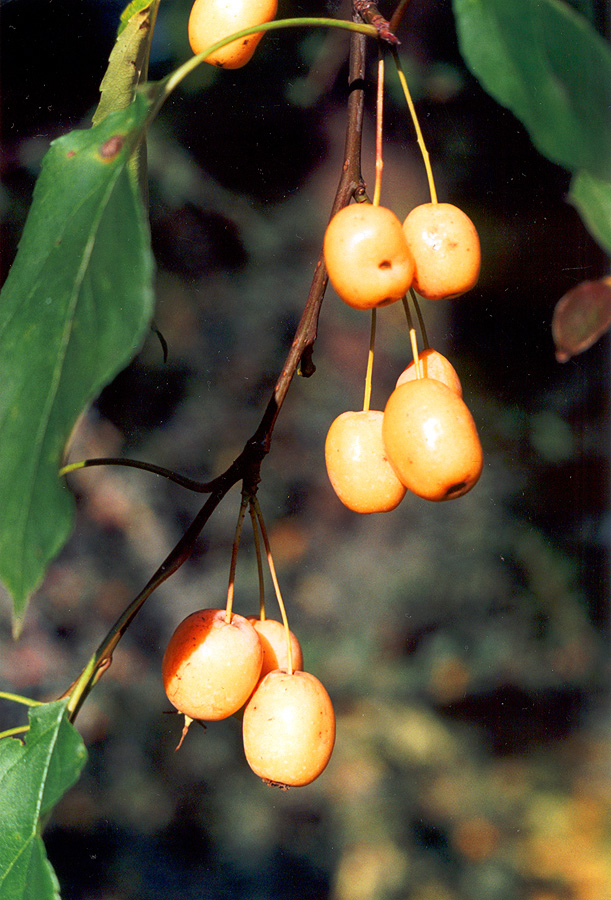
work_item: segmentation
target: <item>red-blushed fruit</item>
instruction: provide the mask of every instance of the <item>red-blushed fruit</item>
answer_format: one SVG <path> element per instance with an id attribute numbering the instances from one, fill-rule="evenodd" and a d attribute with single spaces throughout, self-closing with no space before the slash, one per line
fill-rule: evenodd
<path id="1" fill-rule="evenodd" d="M 430 347 L 419 353 L 419 358 L 423 377 L 435 379 L 445 384 L 462 398 L 463 395 L 461 382 L 453 366 L 445 356 Z M 397 379 L 396 388 L 406 382 L 417 378 L 415 363 L 412 361 Z"/>
<path id="2" fill-rule="evenodd" d="M 406 490 L 399 480 L 387 456 L 382 437 L 383 412 L 375 410 L 363 411 L 346 411 L 333 421 L 327 435 L 325 446 L 325 458 L 328 475 L 335 493 L 348 508 L 359 513 L 387 512 L 395 508 L 404 497 Z"/>
<path id="3" fill-rule="evenodd" d="M 483 454 L 476 427 L 470 412 L 462 399 L 446 385 L 434 379 L 423 378 L 402 384 L 392 392 L 385 409 L 382 429 L 384 442 L 388 457 L 402 483 L 411 491 L 424 499 L 439 501 L 456 498 L 468 492 L 479 479 L 483 465 Z"/>
<path id="4" fill-rule="evenodd" d="M 260 676 L 260 680 L 272 670 L 280 668 L 288 668 L 288 653 L 286 633 L 283 623 L 272 619 L 261 619 L 255 616 L 250 616 L 246 619 L 252 624 L 259 636 L 263 652 L 263 661 Z M 303 657 L 301 645 L 291 630 L 290 634 L 292 670 L 303 669 Z"/>
<path id="5" fill-rule="evenodd" d="M 335 717 L 332 704 L 327 692 L 319 680 L 310 673 L 299 671 L 288 674 L 285 670 L 279 669 L 268 673 L 260 683 L 245 708 L 242 725 L 244 749 L 247 761 L 255 773 L 268 782 L 282 786 L 300 786 L 309 784 L 321 774 L 330 759 L 335 739 Z"/>
<path id="6" fill-rule="evenodd" d="M 246 28 L 266 23 L 274 19 L 277 11 L 277 0 L 195 0 L 190 16 L 188 26 L 189 42 L 194 53 L 199 53 L 225 37 Z M 216 66 L 231 69 L 240 68 L 250 60 L 264 33 L 259 32 L 234 41 L 207 57 L 205 61 Z"/>
<path id="7" fill-rule="evenodd" d="M 476 228 L 468 216 L 457 207 L 447 203 L 428 203 L 415 207 L 403 222 L 403 230 L 415 263 L 413 286 L 423 297 L 433 300 L 456 297 L 474 287 L 479 277 L 481 257 L 480 242 Z"/>
<path id="8" fill-rule="evenodd" d="M 191 614 L 179 624 L 169 641 L 162 662 L 163 683 L 169 700 L 181 712 L 192 719 L 213 720 L 225 718 L 236 712 L 248 699 L 259 679 L 263 657 L 260 639 L 252 624 L 242 616 L 233 614 L 228 624 L 225 609 L 204 609 Z"/>
<path id="9" fill-rule="evenodd" d="M 414 262 L 410 252 L 399 220 L 390 209 L 365 203 L 357 203 L 343 208 L 333 217 L 326 230 L 324 241 L 324 258 L 330 280 L 336 292 L 349 305 L 362 310 L 389 304 L 403 297 L 411 285 L 414 271 Z"/>

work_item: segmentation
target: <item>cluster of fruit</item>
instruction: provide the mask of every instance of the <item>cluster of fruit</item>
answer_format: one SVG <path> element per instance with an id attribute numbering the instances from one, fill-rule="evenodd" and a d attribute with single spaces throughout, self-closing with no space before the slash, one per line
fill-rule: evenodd
<path id="1" fill-rule="evenodd" d="M 266 782 L 284 787 L 307 785 L 321 774 L 330 759 L 335 739 L 335 716 L 328 693 L 316 676 L 304 671 L 301 647 L 294 635 L 279 621 L 251 616 L 247 618 L 223 609 L 204 609 L 191 614 L 179 624 L 170 639 L 162 663 L 162 676 L 167 696 L 175 708 L 185 715 L 184 735 L 192 720 L 205 721 L 224 719 L 242 711 L 242 728 L 245 756 L 252 770 Z"/>
<path id="2" fill-rule="evenodd" d="M 231 608 L 201 610 L 186 618 L 172 635 L 162 663 L 163 680 L 170 702 L 186 716 L 183 737 L 191 721 L 224 719 L 242 710 L 244 752 L 251 768 L 266 781 L 284 786 L 309 784 L 323 771 L 331 755 L 335 736 L 334 713 L 328 694 L 318 679 L 302 670 L 301 649 L 289 629 L 278 589 L 283 622 L 232 615 Z M 384 411 L 370 410 L 367 398 L 363 411 L 342 413 L 331 425 L 325 447 L 327 469 L 332 485 L 344 504 L 357 512 L 368 513 L 393 510 L 409 490 L 426 499 L 438 501 L 461 496 L 472 488 L 482 472 L 482 451 L 473 418 L 463 400 L 460 381 L 450 362 L 431 348 L 419 353 L 412 329 L 413 363 L 402 373 Z M 378 149 L 374 203 L 355 203 L 340 210 L 329 223 L 324 239 L 324 257 L 330 280 L 340 298 L 355 308 L 373 310 L 401 299 L 411 290 L 430 300 L 459 296 L 476 284 L 480 266 L 479 236 L 471 220 L 454 205 L 438 203 L 426 158 L 433 202 L 416 207 L 402 224 L 391 210 L 379 205 L 382 148 Z M 276 17 L 277 0 L 195 0 L 188 23 L 189 39 L 194 53 L 200 53 L 240 30 L 260 26 Z M 205 56 L 208 63 L 230 70 L 247 64 L 263 33 L 254 31 Z M 378 131 L 381 145 L 383 66 L 379 66 Z M 369 396 L 371 370 L 365 392 Z"/>
<path id="3" fill-rule="evenodd" d="M 452 499 L 467 493 L 479 479 L 483 465 L 482 449 L 473 418 L 462 398 L 461 383 L 450 361 L 430 347 L 416 356 L 401 376 L 383 411 L 366 409 L 342 413 L 330 426 L 325 445 L 326 466 L 331 483 L 342 503 L 358 513 L 387 512 L 399 505 L 407 490 L 432 502 Z M 472 288 L 478 280 L 480 265 L 480 246 L 477 231 L 468 216 L 452 204 L 432 202 L 415 207 L 402 224 L 390 209 L 367 203 L 352 204 L 339 211 L 330 222 L 325 235 L 324 256 L 330 280 L 339 297 L 354 308 L 375 310 L 405 297 L 407 290 L 414 289 L 423 297 L 433 300 L 455 297 Z"/>

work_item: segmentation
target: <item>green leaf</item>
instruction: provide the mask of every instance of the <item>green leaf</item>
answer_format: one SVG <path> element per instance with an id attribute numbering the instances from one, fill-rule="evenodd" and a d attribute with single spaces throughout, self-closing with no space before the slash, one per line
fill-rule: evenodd
<path id="1" fill-rule="evenodd" d="M 557 0 L 453 0 L 461 52 L 469 67 L 488 92 L 517 116 L 526 127 L 535 146 L 552 161 L 571 169 L 584 169 L 598 178 L 611 178 L 611 49 L 581 14 Z"/>
<path id="2" fill-rule="evenodd" d="M 94 126 L 102 121 L 110 112 L 127 107 L 133 100 L 136 87 L 146 78 L 152 30 L 159 0 L 139 0 L 128 6 L 124 13 L 127 17 L 122 22 L 117 39 L 110 55 L 108 66 L 100 86 L 101 96 L 99 104 L 92 118 Z"/>
<path id="3" fill-rule="evenodd" d="M 569 200 L 575 206 L 588 229 L 594 238 L 607 253 L 611 254 L 611 181 L 598 179 L 583 170 L 574 175 L 570 185 Z"/>
<path id="4" fill-rule="evenodd" d="M 29 595 L 40 584 L 48 564 L 66 540 L 73 523 L 73 499 L 57 475 L 65 445 L 82 410 L 138 350 L 153 312 L 153 265 L 148 227 L 136 182 L 126 171 L 127 161 L 143 134 L 150 101 L 140 94 L 129 108 L 109 115 L 99 125 L 87 131 L 75 131 L 54 142 L 46 155 L 16 258 L 0 296 L 0 495 L 3 504 L 0 520 L 0 576 L 14 597 L 14 628 L 18 633 Z"/>
<path id="5" fill-rule="evenodd" d="M 60 700 L 31 709 L 29 713 L 30 729 L 26 735 L 25 744 L 14 738 L 0 739 L 0 808 L 2 812 L 2 827 L 0 831 L 0 900 L 54 900 L 59 896 L 57 880 L 46 855 L 41 836 L 41 821 L 52 809 L 63 795 L 77 780 L 87 756 L 81 737 L 66 718 L 66 700 Z"/>

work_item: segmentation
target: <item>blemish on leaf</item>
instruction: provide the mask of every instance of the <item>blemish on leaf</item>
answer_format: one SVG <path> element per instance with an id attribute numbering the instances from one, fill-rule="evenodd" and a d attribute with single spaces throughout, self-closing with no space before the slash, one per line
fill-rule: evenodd
<path id="1" fill-rule="evenodd" d="M 124 137 L 121 135 L 114 135 L 101 145 L 99 152 L 100 157 L 105 160 L 111 160 L 115 158 L 122 149 L 124 142 Z"/>

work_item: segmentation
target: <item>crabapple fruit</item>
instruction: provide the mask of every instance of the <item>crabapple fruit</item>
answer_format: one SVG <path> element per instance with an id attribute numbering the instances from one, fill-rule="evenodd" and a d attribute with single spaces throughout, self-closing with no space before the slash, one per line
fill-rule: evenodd
<path id="1" fill-rule="evenodd" d="M 342 300 L 354 308 L 368 309 L 389 304 L 403 297 L 413 281 L 414 263 L 399 220 L 390 209 L 365 203 L 355 203 L 343 208 L 333 217 L 326 230 L 323 249 L 325 262 L 331 283 Z"/>
<path id="2" fill-rule="evenodd" d="M 413 286 L 423 297 L 433 300 L 456 297 L 474 287 L 479 277 L 481 257 L 479 236 L 473 222 L 462 210 L 449 203 L 426 203 L 413 208 L 403 223 L 403 230 L 415 263 Z"/>
<path id="3" fill-rule="evenodd" d="M 269 22 L 275 17 L 277 10 L 277 0 L 195 0 L 190 15 L 188 26 L 189 42 L 194 53 L 199 53 L 225 37 L 246 28 Z M 228 69 L 240 68 L 249 61 L 263 35 L 262 32 L 246 36 L 230 43 L 207 57 L 205 61 L 213 65 Z"/>
<path id="4" fill-rule="evenodd" d="M 193 720 L 218 720 L 232 715 L 245 703 L 259 680 L 264 652 L 259 637 L 253 625 L 242 616 L 234 613 L 228 623 L 225 609 L 205 609 L 194 612 L 180 623 L 170 638 L 162 662 L 163 683 L 169 700 L 181 712 Z"/>
<path id="5" fill-rule="evenodd" d="M 467 493 L 479 479 L 483 465 L 483 453 L 474 421 L 464 401 L 448 386 L 434 379 L 423 378 L 403 383 L 393 391 L 385 408 L 382 428 L 383 438 L 388 457 L 400 481 L 411 491 L 422 498 L 434 501 L 453 499 Z"/>
<path id="6" fill-rule="evenodd" d="M 383 412 L 377 410 L 344 412 L 334 420 L 328 432 L 325 444 L 325 456 L 327 471 L 332 487 L 342 503 L 354 512 L 363 513 L 386 512 L 396 508 L 407 491 L 398 478 L 387 456 L 382 437 Z"/>
<path id="7" fill-rule="evenodd" d="M 309 784 L 321 774 L 330 759 L 335 739 L 335 715 L 329 695 L 319 680 L 309 672 L 296 671 L 290 674 L 285 670 L 277 669 L 267 674 L 261 681 L 245 707 L 242 726 L 244 750 L 248 764 L 265 781 L 283 786 L 300 786 Z"/>
<path id="8" fill-rule="evenodd" d="M 419 355 L 423 377 L 435 379 L 445 384 L 461 397 L 463 392 L 460 380 L 453 366 L 445 356 L 431 348 L 426 348 Z M 416 367 L 413 360 L 397 379 L 396 388 L 405 382 L 417 379 Z"/>
<path id="9" fill-rule="evenodd" d="M 260 680 L 272 670 L 280 668 L 288 668 L 288 653 L 286 631 L 282 622 L 271 619 L 261 619 L 254 616 L 250 616 L 246 619 L 252 624 L 259 636 L 263 652 L 263 661 L 260 676 Z M 303 669 L 303 656 L 300 643 L 293 633 L 289 631 L 291 647 L 291 662 L 293 670 Z"/>

